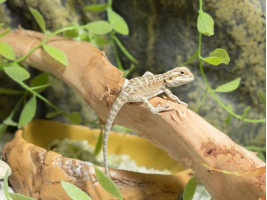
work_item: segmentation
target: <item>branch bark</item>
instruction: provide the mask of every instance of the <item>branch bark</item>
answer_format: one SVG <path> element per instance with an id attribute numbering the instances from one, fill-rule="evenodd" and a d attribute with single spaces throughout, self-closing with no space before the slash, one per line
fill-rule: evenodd
<path id="1" fill-rule="evenodd" d="M 199 182 L 203 184 L 215 200 L 234 200 L 239 199 L 248 200 L 257 199 L 265 195 L 265 191 L 266 183 L 264 175 L 256 177 L 240 177 L 223 174 L 206 169 L 201 163 L 204 163 L 215 168 L 231 171 L 242 171 L 256 168 L 266 165 L 256 155 L 256 153 L 246 150 L 231 140 L 228 136 L 211 125 L 193 111 L 166 99 L 156 97 L 150 100 L 153 105 L 169 103 L 176 110 L 161 113 L 157 115 L 153 114 L 141 104 L 130 104 L 124 105 L 116 118 L 115 123 L 132 129 L 136 131 L 159 147 L 163 149 L 173 158 L 179 162 L 186 168 L 191 168 L 194 172 Z M 68 84 L 79 92 L 87 102 L 104 121 L 108 117 L 109 110 L 117 95 L 124 80 L 122 73 L 109 62 L 104 53 L 99 50 L 88 43 L 68 40 L 60 37 L 54 37 L 47 43 L 63 51 L 67 55 L 69 62 L 69 66 L 65 67 L 53 59 L 44 50 L 39 49 L 33 53 L 30 57 L 25 60 L 26 63 L 42 71 L 46 71 L 57 77 Z M 24 55 L 43 39 L 43 34 L 31 31 L 20 29 L 1 39 L 1 40 L 9 43 L 15 51 L 17 57 Z"/>

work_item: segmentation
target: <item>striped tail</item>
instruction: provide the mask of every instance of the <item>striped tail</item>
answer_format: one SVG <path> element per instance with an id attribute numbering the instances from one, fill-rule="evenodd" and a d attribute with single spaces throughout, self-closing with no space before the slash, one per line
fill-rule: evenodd
<path id="1" fill-rule="evenodd" d="M 108 137 L 110 130 L 112 126 L 114 120 L 117 114 L 121 108 L 124 104 L 124 102 L 121 102 L 120 98 L 120 94 L 114 103 L 111 109 L 106 123 L 104 135 L 103 142 L 103 149 L 104 165 L 106 174 L 109 176 L 109 171 L 108 166 L 107 155 Z"/>

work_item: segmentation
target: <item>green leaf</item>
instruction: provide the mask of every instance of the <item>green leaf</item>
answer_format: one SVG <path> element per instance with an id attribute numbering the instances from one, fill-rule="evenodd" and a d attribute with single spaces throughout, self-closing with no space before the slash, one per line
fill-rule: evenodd
<path id="1" fill-rule="evenodd" d="M 114 35 L 113 38 L 116 43 L 121 50 L 132 62 L 137 63 L 137 61 L 126 49 L 117 37 Z"/>
<path id="2" fill-rule="evenodd" d="M 47 73 L 41 73 L 39 74 L 33 78 L 30 82 L 30 84 L 32 87 L 32 89 L 34 89 L 38 92 L 42 92 L 46 87 L 50 86 L 49 81 L 49 74 Z M 36 87 L 42 87 L 38 89 Z"/>
<path id="3" fill-rule="evenodd" d="M 0 124 L 0 138 L 1 138 L 3 134 L 6 130 L 8 126 L 5 124 Z"/>
<path id="4" fill-rule="evenodd" d="M 101 128 L 101 131 L 98 137 L 97 143 L 94 150 L 94 156 L 97 156 L 100 152 L 102 148 L 103 138 L 103 133 Z"/>
<path id="5" fill-rule="evenodd" d="M 70 183 L 65 181 L 61 181 L 61 185 L 70 198 L 72 198 L 74 200 L 91 200 L 91 198 L 83 191 L 81 189 Z"/>
<path id="6" fill-rule="evenodd" d="M 21 67 L 17 65 L 12 66 L 4 67 L 4 72 L 11 78 L 16 81 L 23 81 L 29 78 L 30 77 L 30 73 L 29 75 L 28 71 Z"/>
<path id="7" fill-rule="evenodd" d="M 19 126 L 17 127 L 21 128 L 22 127 L 33 119 L 34 116 L 36 111 L 36 98 L 34 95 L 25 105 L 21 113 L 19 120 Z"/>
<path id="8" fill-rule="evenodd" d="M 62 112 L 58 110 L 56 111 L 50 112 L 46 114 L 46 118 L 52 118 L 62 113 Z"/>
<path id="9" fill-rule="evenodd" d="M 227 65 L 229 64 L 230 60 L 229 56 L 226 50 L 219 48 L 216 49 L 209 54 L 209 57 L 204 58 L 200 58 L 204 61 L 212 65 L 215 65 L 216 66 L 223 63 Z"/>
<path id="10" fill-rule="evenodd" d="M 262 104 L 263 103 L 266 107 L 266 93 L 264 91 L 260 90 L 259 91 L 258 89 L 257 94 Z"/>
<path id="11" fill-rule="evenodd" d="M 30 11 L 33 16 L 40 27 L 43 33 L 44 32 L 46 31 L 46 28 L 44 20 L 42 16 L 39 12 L 39 11 L 33 8 L 30 8 Z"/>
<path id="12" fill-rule="evenodd" d="M 46 73 L 41 73 L 34 77 L 30 82 L 30 86 L 34 87 L 37 86 L 45 85 L 49 83 L 49 74 L 45 72 Z"/>
<path id="13" fill-rule="evenodd" d="M 88 11 L 98 12 L 105 11 L 106 7 L 107 9 L 108 4 L 106 3 L 104 4 L 95 4 L 88 6 L 83 7 L 83 10 Z"/>
<path id="14" fill-rule="evenodd" d="M 99 47 L 103 46 L 110 43 L 110 41 L 103 37 L 99 36 L 95 36 L 94 41 L 95 39 L 95 44 Z"/>
<path id="15" fill-rule="evenodd" d="M 212 65 L 216 65 L 216 66 L 223 63 L 227 65 L 229 64 L 230 60 L 229 56 L 226 50 L 218 48 L 219 49 L 216 49 L 209 54 L 209 57 L 204 58 L 200 58 L 203 60 L 208 63 Z"/>
<path id="16" fill-rule="evenodd" d="M 96 177 L 98 181 L 100 184 L 104 189 L 105 190 L 114 196 L 120 199 L 121 200 L 123 200 L 123 198 L 117 186 L 116 185 L 109 176 L 108 176 L 99 169 L 96 167 L 95 166 L 95 171 Z"/>
<path id="17" fill-rule="evenodd" d="M 79 30 L 77 29 L 69 29 L 71 30 L 67 30 L 63 32 L 63 36 L 69 38 L 75 38 L 79 36 Z M 80 27 L 78 25 L 74 24 L 69 24 L 70 27 L 74 27 L 72 26 L 76 27 L 74 26 Z"/>
<path id="18" fill-rule="evenodd" d="M 197 186 L 196 178 L 194 177 L 192 178 L 191 178 L 189 182 L 187 184 L 184 189 L 183 198 L 183 200 L 192 200 Z"/>
<path id="19" fill-rule="evenodd" d="M 0 94 L 11 95 L 16 95 L 21 94 L 24 92 L 22 91 L 13 89 L 5 88 L 0 87 Z"/>
<path id="20" fill-rule="evenodd" d="M 4 3 L 6 0 L 0 0 L 0 4 Z"/>
<path id="21" fill-rule="evenodd" d="M 241 79 L 242 78 L 236 78 L 235 80 L 231 81 L 217 87 L 214 91 L 215 92 L 222 93 L 231 92 L 235 90 L 239 87 Z"/>
<path id="22" fill-rule="evenodd" d="M 56 60 L 60 62 L 61 63 L 66 66 L 68 65 L 68 61 L 66 56 L 65 53 L 64 53 L 60 50 L 56 48 L 46 44 L 44 44 L 43 47 L 46 52 Z"/>
<path id="23" fill-rule="evenodd" d="M 2 32 L 0 34 L 0 38 L 1 38 L 8 34 L 10 31 L 11 30 L 10 27 L 8 28 Z"/>
<path id="24" fill-rule="evenodd" d="M 128 35 L 129 33 L 128 25 L 127 24 L 123 18 L 118 14 L 110 8 L 107 8 L 108 19 L 109 21 L 113 26 L 116 32 L 117 32 L 124 35 Z"/>
<path id="25" fill-rule="evenodd" d="M 265 155 L 261 152 L 257 152 L 257 156 L 263 161 L 266 162 Z"/>
<path id="26" fill-rule="evenodd" d="M 82 119 L 81 120 L 81 116 L 79 112 L 73 112 L 69 114 L 68 113 L 67 118 L 73 122 L 75 124 L 80 124 Z"/>
<path id="27" fill-rule="evenodd" d="M 249 106 L 247 106 L 244 110 L 242 117 L 242 121 L 243 120 L 247 117 L 249 110 L 250 112 L 251 107 Z"/>
<path id="28" fill-rule="evenodd" d="M 8 43 L 4 42 L 0 42 L 0 54 L 4 57 L 9 60 L 15 60 L 15 54 L 12 48 Z"/>
<path id="29" fill-rule="evenodd" d="M 111 24 L 110 23 L 106 21 L 100 20 L 101 21 L 97 21 L 91 22 L 85 25 L 85 26 L 88 30 L 94 34 L 98 34 L 101 35 L 111 32 L 113 28 Z"/>
<path id="30" fill-rule="evenodd" d="M 36 200 L 34 198 L 26 196 L 22 194 L 16 193 L 9 193 L 10 197 L 14 200 Z"/>
<path id="31" fill-rule="evenodd" d="M 3 186 L 4 193 L 6 200 L 11 200 L 9 195 L 8 188 L 8 176 L 10 175 L 10 171 L 8 169 L 6 173 L 7 174 L 5 174 Z"/>
<path id="32" fill-rule="evenodd" d="M 200 33 L 205 35 L 208 36 L 214 35 L 214 21 L 212 17 L 208 14 L 202 11 L 200 11 L 198 17 L 197 22 L 197 26 L 198 30 Z"/>

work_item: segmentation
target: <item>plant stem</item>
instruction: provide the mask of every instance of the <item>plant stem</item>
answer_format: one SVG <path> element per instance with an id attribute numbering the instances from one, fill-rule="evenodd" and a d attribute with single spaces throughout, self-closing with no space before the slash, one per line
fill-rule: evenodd
<path id="1" fill-rule="evenodd" d="M 119 69 L 124 72 L 126 70 L 123 69 L 121 61 L 118 55 L 118 54 L 115 43 L 113 38 L 113 34 L 115 33 L 111 33 L 110 36 L 111 40 L 111 44 L 113 49 L 114 54 L 118 68 Z"/>
<path id="2" fill-rule="evenodd" d="M 208 88 L 206 87 L 204 94 L 201 99 L 199 104 L 198 105 L 194 110 L 195 112 L 199 112 L 198 111 L 205 101 L 208 95 Z"/>
<path id="3" fill-rule="evenodd" d="M 199 37 L 198 54 L 199 66 L 201 74 L 206 85 L 208 91 L 218 104 L 223 108 L 229 113 L 233 116 L 239 119 L 245 121 L 243 122 L 254 123 L 266 122 L 266 120 L 265 118 L 259 119 L 246 119 L 248 118 L 242 119 L 242 115 L 239 115 L 234 112 L 230 109 L 224 104 L 223 103 L 217 96 L 209 84 L 204 72 L 203 66 L 201 58 L 201 51 L 202 43 L 201 38 L 202 40 L 202 35 L 203 34 L 199 33 Z"/>

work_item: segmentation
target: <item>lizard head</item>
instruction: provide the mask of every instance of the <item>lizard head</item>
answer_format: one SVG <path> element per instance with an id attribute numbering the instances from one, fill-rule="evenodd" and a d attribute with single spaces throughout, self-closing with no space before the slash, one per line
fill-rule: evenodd
<path id="1" fill-rule="evenodd" d="M 190 82 L 194 80 L 194 76 L 191 72 L 187 67 L 181 66 L 183 67 L 175 67 L 174 69 L 170 70 L 165 73 L 164 74 L 164 81 L 166 85 L 166 86 L 171 87 L 176 87 Z"/>

